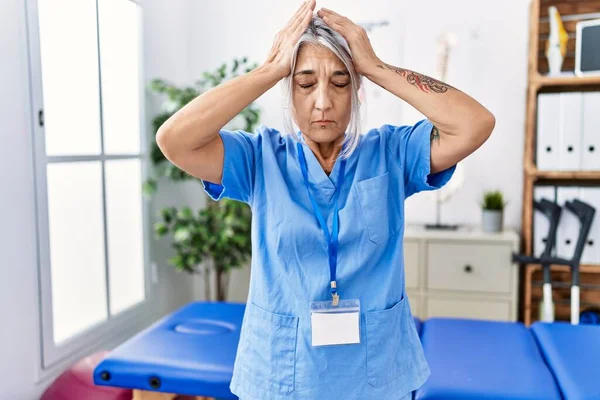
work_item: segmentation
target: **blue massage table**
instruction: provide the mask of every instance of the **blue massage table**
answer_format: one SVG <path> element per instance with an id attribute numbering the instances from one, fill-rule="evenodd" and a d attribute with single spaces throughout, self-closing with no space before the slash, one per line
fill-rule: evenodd
<path id="1" fill-rule="evenodd" d="M 462 399 L 466 400 L 483 399 L 495 400 L 508 399 L 535 400 L 560 400 L 561 396 L 551 372 L 547 367 L 534 338 L 529 329 L 518 323 L 472 320 L 434 318 L 424 322 L 421 337 L 424 350 L 432 372 L 430 378 L 416 393 L 415 399 Z"/>
<path id="2" fill-rule="evenodd" d="M 245 306 L 241 303 L 196 302 L 185 306 L 160 320 L 113 350 L 94 370 L 94 381 L 96 385 L 110 386 L 134 389 L 140 392 L 136 398 L 143 399 L 151 396 L 144 396 L 141 392 L 157 392 L 169 394 L 212 397 L 222 399 L 238 399 L 229 390 Z"/>
<path id="3" fill-rule="evenodd" d="M 536 323 L 532 325 L 532 331 L 540 345 L 540 349 L 557 380 L 558 385 L 566 400 L 575 400 L 600 399 L 600 325 L 580 325 L 576 326 L 565 323 L 546 324 Z"/>
<path id="4" fill-rule="evenodd" d="M 415 320 L 432 373 L 427 382 L 414 393 L 415 400 L 517 400 L 577 400 L 600 399 L 600 325 L 572 325 L 565 323 L 535 323 L 529 329 L 520 323 L 516 323 L 448 318 L 432 318 L 424 321 Z M 112 351 L 94 370 L 94 382 L 98 385 L 130 388 L 139 394 L 134 399 L 145 399 L 142 393 L 188 395 L 224 399 L 238 399 L 229 389 L 245 306 L 239 303 L 196 302 L 188 305 L 167 316 Z"/>

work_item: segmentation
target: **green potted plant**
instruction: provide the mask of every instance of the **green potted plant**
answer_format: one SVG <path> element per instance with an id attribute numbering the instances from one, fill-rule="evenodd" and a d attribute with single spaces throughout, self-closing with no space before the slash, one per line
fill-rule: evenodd
<path id="1" fill-rule="evenodd" d="M 171 237 L 171 245 L 176 254 L 167 261 L 178 271 L 193 274 L 204 274 L 205 294 L 207 300 L 212 299 L 210 287 L 212 279 L 208 277 L 212 270 L 216 275 L 216 301 L 226 301 L 229 273 L 232 269 L 242 267 L 251 257 L 251 211 L 247 204 L 224 198 L 216 202 L 209 198 L 208 207 L 195 211 L 188 207 L 177 208 L 172 206 L 163 208 L 159 214 L 159 220 L 154 225 L 153 229 L 157 238 Z M 163 111 L 153 118 L 153 138 L 164 122 L 185 105 L 205 91 L 218 85 L 227 80 L 256 68 L 257 64 L 249 65 L 245 56 L 241 59 L 234 59 L 231 65 L 225 63 L 212 72 L 204 72 L 201 79 L 195 82 L 194 86 L 180 88 L 161 79 L 151 80 L 149 87 L 153 92 L 168 97 L 163 106 Z M 146 197 L 151 197 L 157 189 L 157 178 L 162 176 L 175 181 L 185 181 L 194 180 L 202 185 L 201 181 L 181 170 L 166 159 L 154 140 L 151 140 L 151 159 L 154 175 L 144 183 L 143 190 Z M 253 102 L 224 127 L 231 130 L 242 129 L 251 133 L 259 122 L 260 110 Z"/>
<path id="2" fill-rule="evenodd" d="M 483 213 L 482 216 L 482 227 L 485 232 L 499 232 L 503 230 L 503 214 L 506 203 L 502 192 L 497 190 L 492 190 L 483 192 L 483 198 L 481 204 Z"/>

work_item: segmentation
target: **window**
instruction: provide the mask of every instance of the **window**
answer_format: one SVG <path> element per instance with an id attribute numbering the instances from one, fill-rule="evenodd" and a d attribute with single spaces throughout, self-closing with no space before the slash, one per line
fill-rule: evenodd
<path id="1" fill-rule="evenodd" d="M 148 244 L 150 236 L 148 209 L 141 190 L 147 166 L 143 96 L 144 81 L 141 66 L 141 6 L 130 0 L 28 0 L 28 13 L 34 134 L 36 181 L 43 367 L 48 367 L 80 348 L 97 342 L 143 319 L 148 311 Z"/>

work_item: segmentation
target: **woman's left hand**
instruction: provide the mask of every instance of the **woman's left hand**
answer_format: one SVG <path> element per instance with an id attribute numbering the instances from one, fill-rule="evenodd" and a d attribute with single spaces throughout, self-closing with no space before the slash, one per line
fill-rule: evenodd
<path id="1" fill-rule="evenodd" d="M 330 10 L 322 7 L 317 13 L 329 27 L 336 31 L 343 36 L 348 43 L 351 51 L 354 64 L 357 73 L 364 75 L 368 69 L 381 62 L 375 53 L 368 37 L 366 30 L 349 19 Z"/>

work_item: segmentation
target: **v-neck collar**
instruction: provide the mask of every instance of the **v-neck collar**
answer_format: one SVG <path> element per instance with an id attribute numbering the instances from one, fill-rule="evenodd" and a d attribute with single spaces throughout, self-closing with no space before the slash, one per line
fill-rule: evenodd
<path id="1" fill-rule="evenodd" d="M 305 141 L 305 137 L 298 131 L 298 136 L 301 144 L 303 146 L 309 174 L 313 180 L 319 187 L 320 189 L 324 191 L 328 199 L 332 197 L 336 189 L 336 180 L 339 168 L 340 168 L 341 157 L 338 156 L 329 175 L 326 174 L 312 150 Z"/>

